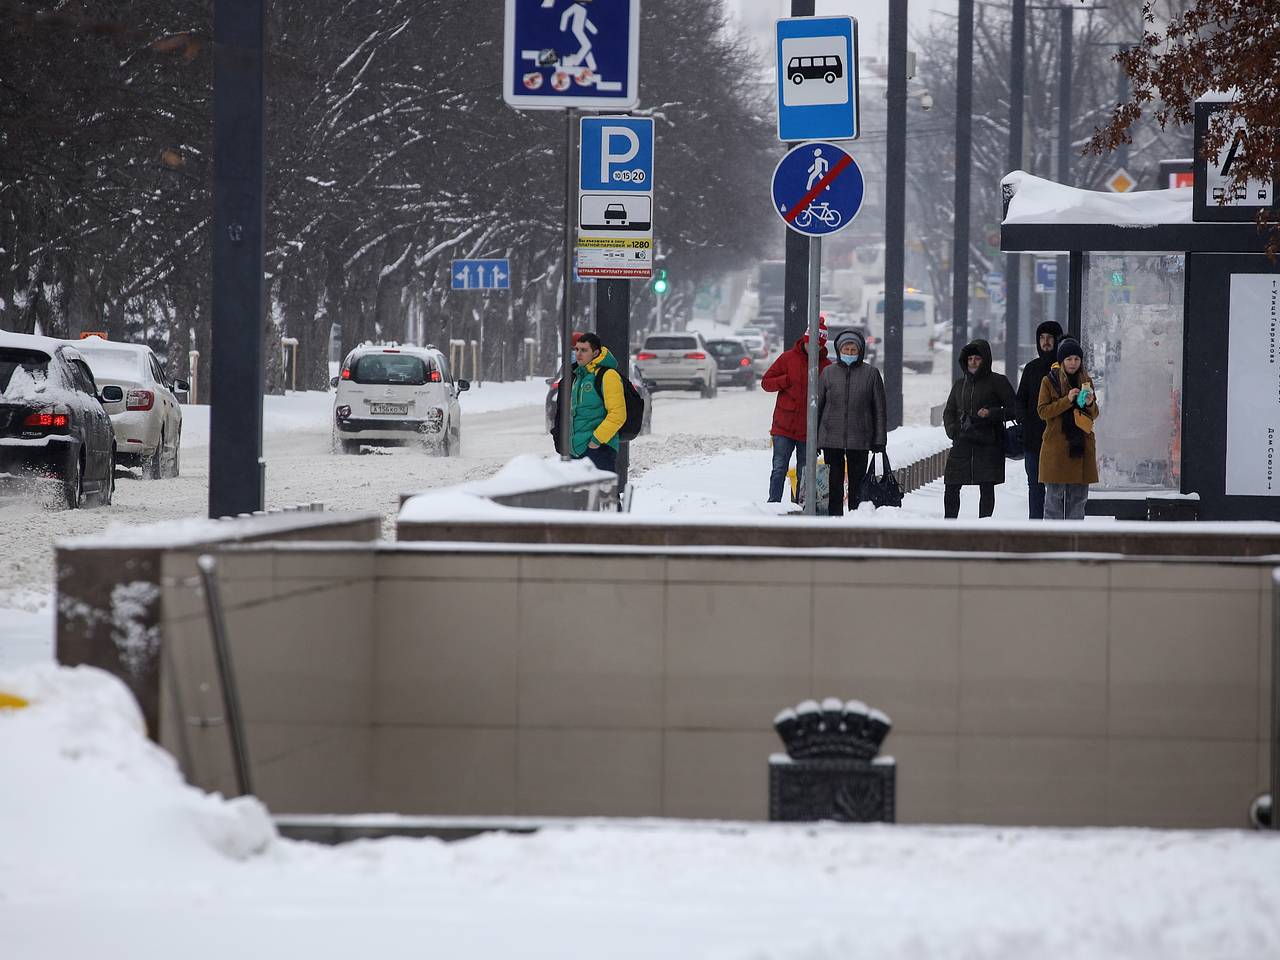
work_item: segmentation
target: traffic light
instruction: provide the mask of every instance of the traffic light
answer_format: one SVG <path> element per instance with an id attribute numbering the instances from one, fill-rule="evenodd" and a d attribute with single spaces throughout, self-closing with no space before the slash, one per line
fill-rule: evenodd
<path id="1" fill-rule="evenodd" d="M 655 270 L 651 286 L 654 293 L 658 295 L 664 295 L 668 290 L 668 282 L 666 269 L 659 268 Z"/>

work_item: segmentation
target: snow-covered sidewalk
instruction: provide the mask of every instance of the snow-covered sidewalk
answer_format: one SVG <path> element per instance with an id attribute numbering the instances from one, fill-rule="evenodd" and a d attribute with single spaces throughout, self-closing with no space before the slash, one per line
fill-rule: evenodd
<path id="1" fill-rule="evenodd" d="M 364 841 L 336 849 L 280 840 L 260 803 L 203 794 L 183 783 L 171 758 L 144 738 L 138 710 L 120 683 L 97 670 L 45 667 L 0 674 L 0 690 L 32 701 L 27 709 L 0 710 L 0 749 L 7 788 L 0 791 L 0 929 L 6 956 L 44 960 L 90 956 L 104 960 L 220 960 L 224 956 L 334 958 L 683 958 L 923 960 L 929 958 L 1192 960 L 1280 956 L 1280 836 L 1232 831 L 1055 830 L 580 820 L 528 836 L 492 834 L 449 845 L 433 840 Z"/>

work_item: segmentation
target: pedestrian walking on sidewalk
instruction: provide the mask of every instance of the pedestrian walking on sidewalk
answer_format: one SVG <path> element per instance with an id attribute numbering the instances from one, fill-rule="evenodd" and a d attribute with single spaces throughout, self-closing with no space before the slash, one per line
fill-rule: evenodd
<path id="1" fill-rule="evenodd" d="M 817 392 L 818 414 L 818 442 L 829 470 L 829 492 L 828 515 L 842 516 L 846 467 L 849 481 L 849 507 L 851 512 L 857 511 L 862 480 L 866 472 L 869 454 L 883 452 L 887 444 L 885 387 L 879 370 L 864 361 L 866 346 L 864 336 L 855 330 L 845 330 L 838 335 L 835 342 L 837 361 L 821 372 Z"/>
<path id="2" fill-rule="evenodd" d="M 946 519 L 958 518 L 960 508 L 961 488 L 966 485 L 978 485 L 980 490 L 979 517 L 992 516 L 995 504 L 995 487 L 1005 481 L 1004 423 L 1016 416 L 1013 386 L 1005 376 L 993 371 L 991 349 L 988 341 L 979 339 L 970 342 L 962 349 L 959 359 L 962 376 L 954 383 L 944 409 L 944 429 L 953 443 L 944 471 L 944 509 Z"/>
<path id="3" fill-rule="evenodd" d="M 797 480 L 802 481 L 807 456 L 806 443 L 808 390 L 809 336 L 807 332 L 789 349 L 783 352 L 764 375 L 760 383 L 764 391 L 777 393 L 771 431 L 773 452 L 768 502 L 781 502 L 786 475 L 793 453 L 797 458 Z M 819 325 L 818 365 L 820 374 L 831 362 L 826 354 L 827 343 L 825 322 Z"/>
<path id="4" fill-rule="evenodd" d="M 1043 380 L 1039 391 L 1037 411 L 1045 426 L 1039 464 L 1039 475 L 1046 487 L 1044 518 L 1082 520 L 1085 515 L 1090 484 L 1099 481 L 1093 425 L 1100 413 L 1093 385 L 1084 366 L 1081 346 L 1072 338 L 1062 340 L 1057 352 L 1058 361 Z"/>
<path id="5" fill-rule="evenodd" d="M 1056 320 L 1042 322 L 1037 329 L 1037 357 L 1029 361 L 1024 367 L 1015 398 L 1016 417 L 1023 430 L 1024 465 L 1028 483 L 1028 519 L 1044 519 L 1045 486 L 1039 477 L 1039 460 L 1045 424 L 1036 411 L 1041 383 L 1056 361 L 1057 348 L 1062 339 L 1063 332 Z"/>

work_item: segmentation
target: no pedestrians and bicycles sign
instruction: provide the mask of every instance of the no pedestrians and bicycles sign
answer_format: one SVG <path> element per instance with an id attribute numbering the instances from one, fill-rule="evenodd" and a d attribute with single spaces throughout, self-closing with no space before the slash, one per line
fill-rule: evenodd
<path id="1" fill-rule="evenodd" d="M 816 141 L 797 145 L 779 163 L 773 176 L 772 195 L 774 209 L 789 228 L 810 237 L 823 237 L 834 234 L 847 227 L 860 211 L 865 196 L 865 182 L 861 169 L 851 155 L 838 146 L 826 142 Z"/>

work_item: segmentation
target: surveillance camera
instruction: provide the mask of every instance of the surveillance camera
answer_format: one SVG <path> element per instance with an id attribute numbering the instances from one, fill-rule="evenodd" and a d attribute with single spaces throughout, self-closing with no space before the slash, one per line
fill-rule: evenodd
<path id="1" fill-rule="evenodd" d="M 921 95 L 920 100 L 920 105 L 923 111 L 930 111 L 934 102 L 932 96 L 927 93 Z"/>

